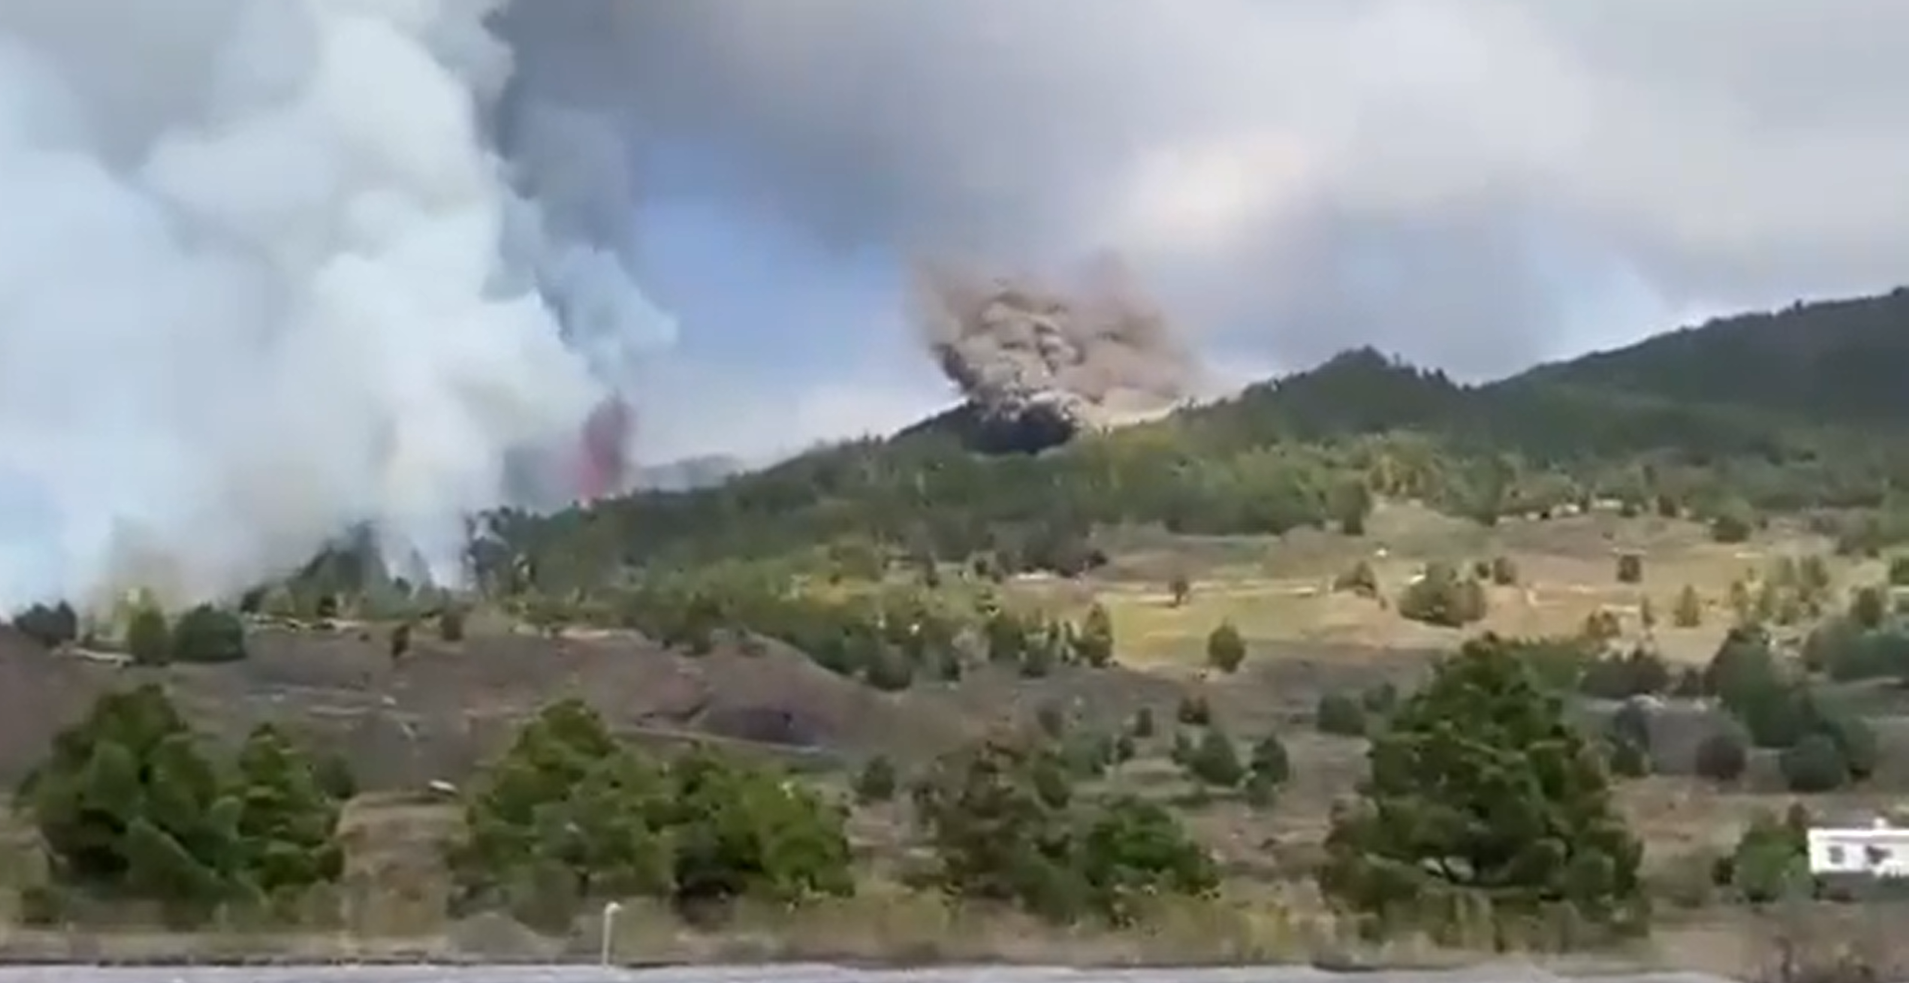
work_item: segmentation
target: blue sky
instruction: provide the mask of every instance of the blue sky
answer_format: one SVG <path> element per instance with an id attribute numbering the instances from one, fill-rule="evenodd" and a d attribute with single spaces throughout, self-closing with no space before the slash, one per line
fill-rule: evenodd
<path id="1" fill-rule="evenodd" d="M 1508 0 L 750 0 L 319 4 L 17 0 L 0 8 L 0 119 L 8 385 L 0 387 L 1 484 L 33 483 L 62 516 L 12 529 L 17 564 L 0 555 L 0 599 L 66 579 L 38 549 L 48 543 L 89 583 L 176 565 L 167 578 L 208 597 L 299 561 L 342 527 L 371 520 L 427 545 L 456 541 L 459 516 L 494 504 L 508 449 L 571 435 L 596 398 L 585 370 L 621 375 L 644 308 L 628 303 L 608 258 L 572 247 L 642 241 L 644 281 L 680 325 L 678 341 L 636 367 L 637 456 L 652 461 L 712 450 L 756 456 L 904 424 L 953 401 L 902 315 L 903 261 L 953 257 L 985 273 L 1055 274 L 1112 251 L 1222 382 L 1245 382 L 1365 343 L 1474 379 L 1667 328 L 1708 314 L 1890 288 L 1909 272 L 1908 5 L 1850 0 L 1602 0 L 1581 4 Z M 503 273 L 520 269 L 567 288 L 575 357 L 542 315 L 492 296 Z M 539 211 L 503 200 L 495 154 Z M 1074 375 L 1146 376 L 1147 363 Z"/>
<path id="2" fill-rule="evenodd" d="M 641 457 L 652 460 L 717 449 L 755 455 L 903 424 L 951 400 L 902 317 L 901 260 L 919 250 L 973 253 L 1005 270 L 1072 262 L 1103 248 L 1121 254 L 1218 375 L 1237 382 L 1309 364 L 1351 345 L 1371 344 L 1464 377 L 1490 376 L 1733 311 L 1891 288 L 1909 267 L 1909 103 L 1895 95 L 1908 65 L 1885 40 L 1909 29 L 1909 5 L 1817 0 L 1804 18 L 1785 0 L 1601 0 L 1598 6 L 1466 0 L 972 0 L 956 5 L 872 0 L 701 0 L 693 4 L 521 5 L 525 36 L 542 36 L 554 74 L 643 133 L 639 228 L 649 287 L 682 324 L 679 346 L 652 358 L 640 397 Z"/>
<path id="3" fill-rule="evenodd" d="M 650 296 L 679 319 L 676 345 L 653 354 L 641 394 L 641 457 L 655 462 L 714 451 L 757 458 L 840 437 L 894 430 L 952 401 L 951 388 L 933 368 L 904 317 L 903 268 L 894 250 L 876 245 L 835 247 L 789 223 L 705 197 L 652 198 L 643 211 L 641 254 Z M 1520 247 L 1518 283 L 1534 284 L 1532 316 L 1554 325 L 1549 341 L 1531 353 L 1538 359 L 1618 343 L 1721 312 L 1697 307 L 1673 312 L 1618 258 L 1568 246 L 1536 229 Z M 1339 294 L 1371 306 L 1349 318 L 1336 306 L 1320 316 L 1359 323 L 1393 316 L 1389 296 L 1411 289 L 1415 245 L 1410 235 L 1385 242 L 1354 240 L 1332 267 Z M 1199 332 L 1208 366 L 1230 384 L 1254 381 L 1375 338 L 1295 325 L 1319 339 L 1295 361 L 1257 344 L 1251 312 Z M 1425 357 L 1428 345 L 1405 345 Z"/>
<path id="4" fill-rule="evenodd" d="M 893 429 L 950 400 L 947 385 L 928 362 L 902 319 L 901 269 L 891 256 L 880 249 L 833 250 L 781 223 L 692 199 L 654 200 L 645 209 L 641 255 L 651 296 L 679 319 L 678 343 L 654 357 L 645 391 L 639 394 L 642 457 L 656 461 L 715 451 L 755 456 L 796 448 L 821 440 Z"/>

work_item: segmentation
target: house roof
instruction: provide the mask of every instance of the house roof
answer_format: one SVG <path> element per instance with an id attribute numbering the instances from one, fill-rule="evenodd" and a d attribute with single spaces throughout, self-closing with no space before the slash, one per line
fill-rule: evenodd
<path id="1" fill-rule="evenodd" d="M 1882 840 L 1887 841 L 1909 840 L 1909 827 L 1846 826 L 1848 827 L 1815 827 L 1808 830 L 1808 838 L 1812 840 L 1830 839 L 1844 841 Z"/>

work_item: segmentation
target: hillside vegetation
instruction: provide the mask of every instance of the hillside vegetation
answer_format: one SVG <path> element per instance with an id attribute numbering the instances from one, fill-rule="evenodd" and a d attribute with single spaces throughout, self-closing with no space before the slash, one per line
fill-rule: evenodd
<path id="1" fill-rule="evenodd" d="M 1893 508 L 1891 492 L 1909 477 L 1909 395 L 1899 383 L 1909 360 L 1909 294 L 1813 305 L 1725 320 L 1474 387 L 1364 349 L 1347 352 L 1312 370 L 1249 388 L 1233 398 L 1036 455 L 976 456 L 950 427 L 918 426 L 888 440 L 866 440 L 817 451 L 707 490 L 644 493 L 553 517 L 505 515 L 497 523 L 507 549 L 493 550 L 488 576 L 506 562 L 554 590 L 597 584 L 628 569 L 669 570 L 723 561 L 803 558 L 827 548 L 882 548 L 917 557 L 1069 572 L 1093 563 L 1090 533 L 1111 525 L 1156 525 L 1184 534 L 1276 534 L 1301 526 L 1335 524 L 1356 530 L 1374 496 L 1419 499 L 1445 512 L 1485 520 L 1606 496 L 1660 511 L 1743 518 L 1759 511 Z"/>
<path id="2" fill-rule="evenodd" d="M 1881 314 L 1815 335 L 1804 358 L 1768 326 L 1845 311 L 1828 305 L 1718 324 L 1476 387 L 1362 349 L 1215 404 L 1039 453 L 979 453 L 963 412 L 692 491 L 653 491 L 554 516 L 502 515 L 471 546 L 473 581 L 451 587 L 406 584 L 376 562 L 370 536 L 340 544 L 285 581 L 182 612 L 137 593 L 112 613 L 41 605 L 0 631 L 0 779 L 13 788 L 0 839 L 0 956 L 69 957 L 125 926 L 157 923 L 194 956 L 198 937 L 279 952 L 289 931 L 348 948 L 435 952 L 504 946 L 514 958 L 596 955 L 603 902 L 619 900 L 643 958 L 1133 961 L 1341 959 L 1605 946 L 1652 964 L 1740 974 L 1778 938 L 1836 939 L 1809 918 L 1901 924 L 1887 896 L 1808 874 L 1800 829 L 1814 815 L 1889 815 L 1909 783 L 1909 555 L 1908 442 L 1884 387 L 1836 386 L 1837 351 L 1893 342 Z M 1849 970 L 1857 981 L 1902 975 L 1874 960 Z"/>
<path id="3" fill-rule="evenodd" d="M 1801 419 L 1899 427 L 1909 420 L 1909 388 L 1904 387 L 1902 369 L 1909 359 L 1909 289 L 1900 288 L 1885 295 L 1798 305 L 1781 312 L 1742 314 L 1659 335 L 1630 346 L 1532 370 L 1520 378 L 1531 383 L 1563 383 L 1698 402 L 1783 412 Z"/>

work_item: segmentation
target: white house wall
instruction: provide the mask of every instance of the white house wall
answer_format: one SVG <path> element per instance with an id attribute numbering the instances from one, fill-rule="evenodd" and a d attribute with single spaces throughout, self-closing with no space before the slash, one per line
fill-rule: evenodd
<path id="1" fill-rule="evenodd" d="M 1813 874 L 1867 874 L 1884 877 L 1909 877 L 1909 829 L 1811 829 L 1807 838 L 1809 867 Z"/>

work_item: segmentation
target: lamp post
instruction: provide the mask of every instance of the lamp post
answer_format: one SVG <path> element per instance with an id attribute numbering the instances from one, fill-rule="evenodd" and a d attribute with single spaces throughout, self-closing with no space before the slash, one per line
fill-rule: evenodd
<path id="1" fill-rule="evenodd" d="M 613 952 L 615 921 L 623 906 L 618 901 L 609 901 L 603 907 L 601 915 L 600 965 L 607 968 L 611 965 Z"/>

